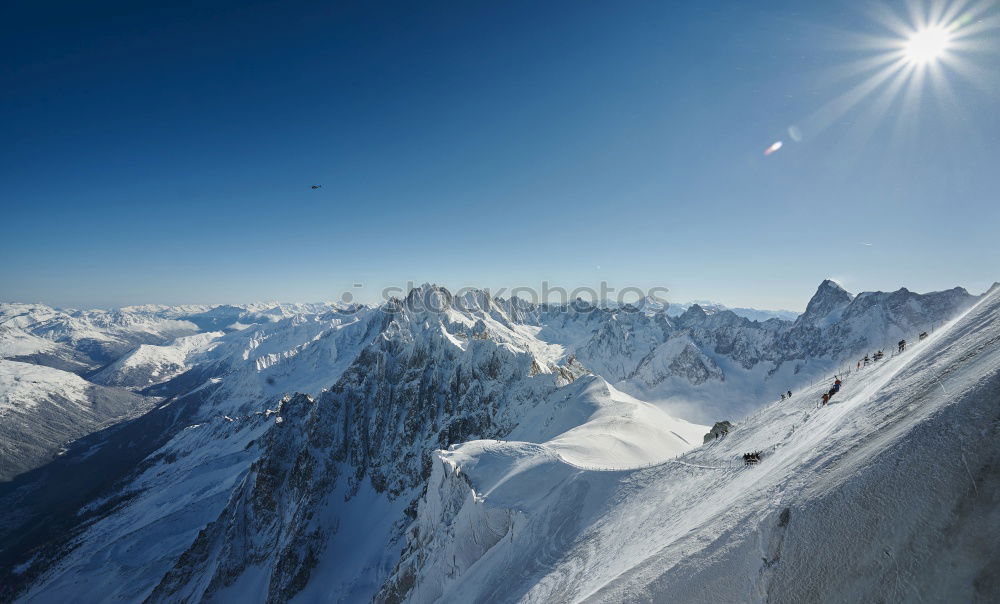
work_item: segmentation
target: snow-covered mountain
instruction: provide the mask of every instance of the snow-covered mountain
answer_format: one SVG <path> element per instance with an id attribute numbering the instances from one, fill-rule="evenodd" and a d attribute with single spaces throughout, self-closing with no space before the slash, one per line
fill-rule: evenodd
<path id="1" fill-rule="evenodd" d="M 868 353 L 894 346 L 898 340 L 928 330 L 968 307 L 977 299 L 962 288 L 919 295 L 904 289 L 889 293 L 867 292 L 853 297 L 831 281 L 822 282 L 804 314 L 793 322 L 771 319 L 762 322 L 750 320 L 725 310 L 710 313 L 696 303 L 677 317 L 596 310 L 590 321 L 600 326 L 594 337 L 568 349 L 586 366 L 605 377 L 618 388 L 643 400 L 654 402 L 677 416 L 709 424 L 726 415 L 747 413 L 778 394 L 820 378 Z"/>
<path id="2" fill-rule="evenodd" d="M 0 523 L 0 597 L 42 601 L 151 600 L 354 601 L 374 598 L 423 600 L 459 585 L 499 544 L 489 536 L 539 510 L 552 519 L 559 513 L 545 494 L 573 473 L 632 476 L 634 468 L 704 451 L 701 439 L 715 420 L 738 418 L 792 388 L 797 400 L 812 381 L 854 362 L 862 354 L 940 326 L 981 299 L 960 289 L 923 295 L 907 292 L 849 294 L 825 281 L 799 319 L 754 321 L 728 310 L 689 306 L 681 315 L 585 305 L 538 305 L 473 291 L 456 300 L 443 288 L 426 285 L 376 308 L 323 304 L 123 309 L 117 322 L 74 311 L 108 332 L 105 338 L 133 339 L 132 347 L 83 375 L 113 392 L 159 397 L 156 408 L 139 418 L 85 437 L 48 465 L 0 487 L 0 509 L 18 509 Z M 480 521 L 465 501 L 470 488 L 485 502 L 506 502 L 481 526 L 472 527 L 476 546 L 466 546 L 455 522 Z M 45 338 L 37 320 L 17 323 L 18 333 L 1 342 L 40 338 L 58 345 L 63 356 L 84 338 Z M 567 506 L 584 495 L 571 490 L 558 495 Z M 578 519 L 599 512 L 600 506 L 579 511 Z M 81 352 L 92 368 L 97 358 Z"/>
<path id="3" fill-rule="evenodd" d="M 169 306 L 155 305 L 132 306 L 109 310 L 91 310 L 57 309 L 39 304 L 0 303 L 0 358 L 24 361 L 82 373 L 96 369 L 114 361 L 141 344 L 161 345 L 179 337 L 215 330 L 228 331 L 242 329 L 252 325 L 271 323 L 298 316 L 322 314 L 328 312 L 349 312 L 354 308 L 332 303 L 295 304 L 274 302 L 239 305 L 206 306 L 202 305 Z"/>
<path id="4" fill-rule="evenodd" d="M 72 373 L 44 366 L 0 359 L 0 481 L 8 480 L 47 461 L 66 443 L 91 433 L 105 426 L 137 415 L 148 410 L 156 401 L 133 393 L 105 387 L 87 381 Z"/>
<path id="5" fill-rule="evenodd" d="M 669 317 L 676 317 L 681 315 L 692 306 L 697 305 L 710 314 L 728 310 L 739 316 L 755 321 L 765 321 L 773 318 L 791 321 L 795 320 L 800 313 L 787 310 L 771 310 L 742 307 L 736 307 L 730 308 L 723 304 L 706 300 L 701 300 L 686 302 L 669 302 L 660 297 L 648 295 L 640 299 L 626 303 L 619 303 L 612 301 L 606 301 L 601 304 L 602 307 L 616 309 L 628 306 L 637 311 L 652 315 L 664 311 Z"/>
<path id="6" fill-rule="evenodd" d="M 143 344 L 91 376 L 92 381 L 107 385 L 134 388 L 144 388 L 167 381 L 189 370 L 218 344 L 218 340 L 224 332 L 206 332 L 182 337 L 163 345 Z"/>
<path id="7" fill-rule="evenodd" d="M 239 393 L 232 392 L 227 403 L 280 397 L 283 391 L 275 386 L 275 374 L 288 370 L 288 360 L 304 351 L 304 357 L 294 364 L 296 388 L 316 392 L 329 385 L 337 352 L 331 334 L 355 318 L 351 311 L 331 304 L 272 304 L 225 307 L 185 306 L 142 306 L 110 310 L 59 310 L 36 304 L 0 304 L 0 359 L 9 378 L 0 383 L 0 396 L 12 402 L 1 413 L 7 418 L 0 430 L 7 437 L 0 463 L 0 481 L 36 466 L 58 452 L 64 444 L 100 428 L 147 410 L 160 398 L 182 395 L 215 374 L 243 371 L 243 379 L 229 381 Z M 232 338 L 221 332 L 199 332 L 199 320 L 217 308 Z M 338 362 L 344 365 L 353 359 L 353 350 Z M 240 321 L 238 333 L 232 323 Z"/>
<path id="8" fill-rule="evenodd" d="M 86 372 L 116 359 L 138 345 L 145 343 L 161 343 L 174 337 L 193 334 L 200 330 L 195 324 L 170 316 L 161 309 L 119 309 L 111 311 L 93 310 L 60 310 L 38 304 L 17 304 L 1 303 L 0 308 L 0 358 L 25 361 L 75 372 Z"/>
<path id="9" fill-rule="evenodd" d="M 770 310 L 742 307 L 728 307 L 720 303 L 704 300 L 698 300 L 685 303 L 671 303 L 666 309 L 668 316 L 679 316 L 692 306 L 697 305 L 710 314 L 728 310 L 740 317 L 746 318 L 752 321 L 764 321 L 774 318 L 789 321 L 795 320 L 800 313 L 787 310 Z"/>

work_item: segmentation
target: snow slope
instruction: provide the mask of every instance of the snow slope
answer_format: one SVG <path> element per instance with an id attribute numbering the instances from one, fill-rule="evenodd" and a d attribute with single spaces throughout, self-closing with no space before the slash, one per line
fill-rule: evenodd
<path id="1" fill-rule="evenodd" d="M 1000 447 L 1000 288 L 995 288 L 977 306 L 901 355 L 845 377 L 843 389 L 825 409 L 815 406 L 825 384 L 765 408 L 743 421 L 726 437 L 652 468 L 612 471 L 585 470 L 529 445 L 469 443 L 438 454 L 406 554 L 379 597 L 387 601 L 659 602 L 800 601 L 991 601 L 1000 595 Z M 753 469 L 742 466 L 741 453 L 764 450 L 764 461 Z"/>
<path id="2" fill-rule="evenodd" d="M 148 409 L 154 401 L 131 393 L 114 390 L 92 384 L 72 373 L 43 366 L 0 359 L 0 481 L 7 480 L 48 460 L 66 443 L 116 421 L 131 417 Z"/>
<path id="3" fill-rule="evenodd" d="M 160 345 L 143 344 L 130 353 L 120 358 L 90 378 L 94 382 L 110 386 L 141 388 L 166 381 L 192 368 L 197 357 L 213 348 L 222 332 L 207 332 L 178 338 L 168 344 Z"/>
<path id="4" fill-rule="evenodd" d="M 27 412 L 42 404 L 37 395 L 39 390 L 44 390 L 47 396 L 60 398 L 72 401 L 82 399 L 85 395 L 88 385 L 87 381 L 74 374 L 42 366 L 5 360 L 0 360 L 0 415 L 7 416 L 17 413 Z"/>
<path id="5" fill-rule="evenodd" d="M 523 418 L 520 425 L 508 437 L 508 441 L 524 441 L 540 444 L 527 448 L 546 456 L 554 455 L 569 464 L 583 468 L 635 467 L 663 461 L 698 445 L 709 428 L 671 417 L 656 407 L 620 392 L 598 376 L 586 376 L 552 394 L 547 402 L 539 406 Z M 467 457 L 466 447 L 484 446 L 484 440 L 458 446 L 451 454 Z"/>

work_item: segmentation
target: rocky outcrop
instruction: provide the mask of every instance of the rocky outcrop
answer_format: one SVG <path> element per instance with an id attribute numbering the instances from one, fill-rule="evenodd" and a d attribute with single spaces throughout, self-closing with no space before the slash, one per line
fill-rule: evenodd
<path id="1" fill-rule="evenodd" d="M 704 436 L 704 444 L 723 437 L 726 436 L 733 427 L 732 423 L 728 421 L 721 421 L 714 424 L 709 433 Z"/>

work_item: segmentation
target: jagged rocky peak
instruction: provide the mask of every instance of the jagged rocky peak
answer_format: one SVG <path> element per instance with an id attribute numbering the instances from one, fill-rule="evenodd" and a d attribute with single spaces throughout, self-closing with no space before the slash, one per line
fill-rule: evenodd
<path id="1" fill-rule="evenodd" d="M 826 279 L 819 286 L 816 292 L 809 302 L 805 311 L 795 322 L 800 325 L 807 324 L 822 327 L 837 321 L 841 313 L 853 300 L 854 296 L 832 280 Z"/>
<path id="2" fill-rule="evenodd" d="M 451 292 L 444 287 L 429 283 L 425 283 L 420 286 L 412 288 L 408 293 L 405 299 L 406 304 L 409 310 L 417 312 L 424 311 L 437 312 L 441 312 L 451 307 L 453 300 Z"/>
<path id="3" fill-rule="evenodd" d="M 828 299 L 835 300 L 845 300 L 849 301 L 853 298 L 853 294 L 849 293 L 837 282 L 830 279 L 825 279 L 818 287 L 816 293 L 810 301 L 810 305 L 818 300 L 820 301 Z"/>
<path id="4" fill-rule="evenodd" d="M 405 310 L 411 313 L 442 313 L 451 310 L 472 317 L 489 314 L 498 318 L 503 306 L 498 299 L 494 298 L 488 290 L 482 289 L 463 289 L 454 294 L 445 287 L 426 283 L 420 286 L 412 288 L 403 300 L 392 299 L 389 304 L 390 310 Z"/>
<path id="5" fill-rule="evenodd" d="M 704 320 L 710 314 L 700 305 L 696 303 L 690 306 L 683 314 L 678 317 L 677 322 L 681 325 L 688 326 L 686 325 L 696 324 Z"/>
<path id="6" fill-rule="evenodd" d="M 650 313 L 657 312 L 666 312 L 670 305 L 669 302 L 656 296 L 650 295 L 646 295 L 638 304 L 640 308 Z"/>
<path id="7" fill-rule="evenodd" d="M 577 297 L 568 304 L 573 311 L 580 313 L 589 313 L 602 308 L 599 305 L 593 301 L 584 299 L 585 298 Z"/>
<path id="8" fill-rule="evenodd" d="M 494 303 L 492 296 L 488 291 L 480 289 L 471 289 L 464 292 L 454 300 L 455 304 L 463 311 L 471 313 L 488 313 L 492 311 Z"/>
<path id="9" fill-rule="evenodd" d="M 505 311 L 512 321 L 525 324 L 537 324 L 540 322 L 539 311 L 539 306 L 535 303 L 513 295 L 509 299 L 505 300 L 501 298 L 497 299 L 498 304 L 505 308 Z"/>

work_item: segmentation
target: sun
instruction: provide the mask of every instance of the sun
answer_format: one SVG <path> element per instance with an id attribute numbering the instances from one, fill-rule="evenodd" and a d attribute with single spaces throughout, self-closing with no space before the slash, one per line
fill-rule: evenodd
<path id="1" fill-rule="evenodd" d="M 901 0 L 902 13 L 883 2 L 858 3 L 862 12 L 871 20 L 864 31 L 842 33 L 837 44 L 857 55 L 826 72 L 831 83 L 847 85 L 810 114 L 799 120 L 787 130 L 795 143 L 838 124 L 853 125 L 866 138 L 876 131 L 880 121 L 892 118 L 894 136 L 915 131 L 917 112 L 936 108 L 941 119 L 948 119 L 950 126 L 965 127 L 973 124 L 973 117 L 958 94 L 984 93 L 994 95 L 1000 82 L 1000 73 L 994 67 L 1000 54 L 1000 0 Z M 866 108 L 847 121 L 845 116 L 863 103 Z M 773 154 L 781 144 L 775 143 L 764 154 Z M 932 96 L 933 104 L 922 101 L 926 93 Z"/>
<path id="2" fill-rule="evenodd" d="M 905 42 L 904 53 L 907 62 L 919 65 L 924 65 L 935 61 L 941 58 L 947 50 L 951 41 L 949 33 L 945 28 L 938 26 L 932 26 L 913 32 Z"/>

